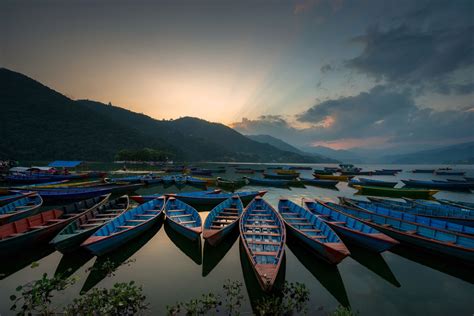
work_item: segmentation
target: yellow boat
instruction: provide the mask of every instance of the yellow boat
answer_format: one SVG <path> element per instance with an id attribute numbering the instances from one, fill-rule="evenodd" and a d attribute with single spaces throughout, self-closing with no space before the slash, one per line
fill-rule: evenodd
<path id="1" fill-rule="evenodd" d="M 275 171 L 275 172 L 280 175 L 299 175 L 300 173 L 294 170 L 280 169 L 278 170 Z"/>
<path id="2" fill-rule="evenodd" d="M 194 176 L 192 177 L 200 180 L 206 181 L 206 184 L 209 185 L 216 185 L 216 180 L 215 178 L 205 177 L 198 177 Z"/>
<path id="3" fill-rule="evenodd" d="M 314 174 L 314 177 L 320 179 L 327 180 L 331 180 L 344 181 L 346 182 L 355 176 L 345 175 L 328 175 L 318 174 Z"/>

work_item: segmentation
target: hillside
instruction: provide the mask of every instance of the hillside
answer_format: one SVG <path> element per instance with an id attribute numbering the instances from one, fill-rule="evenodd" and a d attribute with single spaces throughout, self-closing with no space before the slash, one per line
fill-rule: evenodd
<path id="1" fill-rule="evenodd" d="M 412 153 L 400 155 L 393 155 L 382 157 L 382 159 L 390 163 L 411 164 L 409 163 L 424 164 L 449 163 L 471 163 L 474 159 L 474 142 L 470 142 L 428 150 L 420 151 Z"/>
<path id="2" fill-rule="evenodd" d="M 324 163 L 334 163 L 339 161 L 323 156 L 325 155 L 320 155 L 313 153 L 305 152 L 287 143 L 282 140 L 269 135 L 245 135 L 249 138 L 255 141 L 262 143 L 266 143 L 271 145 L 279 149 L 295 153 L 302 155 L 311 156 L 319 162 Z"/>
<path id="3" fill-rule="evenodd" d="M 322 146 L 317 146 L 313 147 L 306 147 L 301 149 L 309 153 L 328 157 L 346 163 L 361 163 L 367 160 L 355 153 L 347 150 L 337 150 Z"/>
<path id="4" fill-rule="evenodd" d="M 72 159 L 111 161 L 117 152 L 123 149 L 141 149 L 146 147 L 170 152 L 175 160 L 200 161 L 244 161 L 267 162 L 314 162 L 313 158 L 278 149 L 270 145 L 253 141 L 224 125 L 188 117 L 170 121 L 158 120 L 118 107 L 87 100 L 74 101 L 34 80 L 23 75 L 6 69 L 0 69 L 0 109 L 2 113 L 0 157 L 24 160 Z"/>

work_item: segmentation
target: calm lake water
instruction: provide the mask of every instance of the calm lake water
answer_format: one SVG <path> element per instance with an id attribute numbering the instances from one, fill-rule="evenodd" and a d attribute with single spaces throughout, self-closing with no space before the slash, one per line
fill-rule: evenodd
<path id="1" fill-rule="evenodd" d="M 56 304 L 67 304 L 82 291 L 87 291 L 95 286 L 110 287 L 116 282 L 124 282 L 133 280 L 142 286 L 150 304 L 150 313 L 156 315 L 165 314 L 167 305 L 197 297 L 207 292 L 220 292 L 226 279 L 242 281 L 245 299 L 243 309 L 246 314 L 252 314 L 251 300 L 259 297 L 260 293 L 252 271 L 245 257 L 241 257 L 238 235 L 216 248 L 190 243 L 163 225 L 151 231 L 105 258 L 97 258 L 80 252 L 65 256 L 50 249 L 37 249 L 14 259 L 8 255 L 2 256 L 0 270 L 0 315 L 11 315 L 9 297 L 18 285 L 40 278 L 43 273 L 53 274 L 67 271 L 79 277 L 79 281 L 62 295 L 56 297 Z M 308 315 L 324 315 L 342 305 L 349 305 L 361 315 L 472 315 L 474 311 L 474 271 L 458 264 L 423 252 L 418 249 L 400 248 L 379 255 L 349 246 L 352 255 L 336 266 L 328 266 L 312 255 L 291 238 L 286 248 L 286 261 L 282 266 L 281 277 L 290 282 L 302 282 L 309 288 L 311 298 L 308 308 Z M 265 199 L 276 207 L 279 198 L 283 196 L 299 203 L 302 197 L 313 197 L 336 201 L 338 196 L 353 196 L 355 190 L 340 182 L 337 190 L 314 187 L 283 189 L 247 186 L 240 190 L 268 190 Z M 428 168 L 432 166 L 388 165 L 359 165 L 365 169 L 398 168 L 405 170 L 395 177 L 379 176 L 372 178 L 389 180 L 410 178 L 421 179 L 447 178 L 424 174 L 413 174 L 407 171 L 417 168 Z M 137 194 L 160 193 L 195 190 L 189 186 L 184 188 L 153 186 L 138 190 Z M 122 263 L 110 278 L 91 268 L 99 265 L 109 259 L 118 265 Z M 435 197 L 474 202 L 474 193 L 439 192 Z M 455 168 L 468 171 L 468 176 L 474 176 L 474 165 Z M 230 172 L 220 176 L 230 178 L 243 176 L 233 174 L 233 168 L 227 168 Z M 209 211 L 203 211 L 199 213 L 204 221 Z M 30 269 L 30 263 L 39 262 L 39 267 Z M 302 171 L 302 176 L 311 177 L 310 171 Z M 120 167 L 108 165 L 107 169 L 112 170 Z M 314 168 L 321 168 L 321 165 L 309 165 Z"/>

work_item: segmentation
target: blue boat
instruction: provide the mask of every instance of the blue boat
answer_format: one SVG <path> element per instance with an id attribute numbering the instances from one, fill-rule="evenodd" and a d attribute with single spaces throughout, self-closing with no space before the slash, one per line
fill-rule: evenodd
<path id="1" fill-rule="evenodd" d="M 213 172 L 211 171 L 213 170 L 203 169 L 193 169 L 195 170 L 191 170 L 191 174 L 194 175 L 200 175 L 207 176 L 211 176 Z"/>
<path id="2" fill-rule="evenodd" d="M 317 179 L 307 178 L 300 178 L 300 181 L 305 185 L 309 185 L 323 187 L 336 187 L 336 186 L 339 182 L 340 181 L 334 180 Z"/>
<path id="3" fill-rule="evenodd" d="M 329 206 L 324 202 L 319 200 L 306 199 L 302 200 L 306 208 L 312 213 L 316 215 L 327 224 L 340 236 L 366 249 L 379 253 L 387 250 L 398 244 L 398 241 L 355 219 L 347 216 L 341 213 L 336 209 Z"/>
<path id="4" fill-rule="evenodd" d="M 109 178 L 108 178 L 105 180 L 109 183 L 117 183 L 121 182 L 134 183 L 141 183 L 143 180 L 143 176 L 127 176 L 127 177 Z"/>
<path id="5" fill-rule="evenodd" d="M 50 243 L 60 252 L 65 253 L 77 250 L 84 241 L 93 234 L 101 227 L 120 215 L 129 208 L 129 199 L 126 195 L 101 205 L 99 205 L 94 209 L 87 213 L 79 217 L 68 225 L 62 230 L 58 234 Z M 109 200 L 110 194 L 107 197 Z"/>
<path id="6" fill-rule="evenodd" d="M 380 170 L 374 170 L 372 173 L 372 175 L 380 175 L 395 176 L 399 171 L 397 170 L 384 169 Z"/>
<path id="7" fill-rule="evenodd" d="M 165 185 L 171 185 L 175 183 L 175 179 L 174 176 L 170 175 L 166 176 L 162 176 L 161 178 L 161 182 Z"/>
<path id="8" fill-rule="evenodd" d="M 415 169 L 410 172 L 415 173 L 429 173 L 431 174 L 435 172 L 435 170 L 433 169 Z"/>
<path id="9" fill-rule="evenodd" d="M 443 229 L 440 229 L 426 221 L 426 218 L 420 218 L 415 215 L 391 210 L 380 210 L 376 212 L 372 212 L 361 209 L 341 205 L 333 203 L 328 203 L 328 205 L 347 215 L 357 219 L 391 237 L 401 242 L 422 248 L 426 250 L 446 256 L 456 258 L 469 263 L 474 263 L 474 236 L 461 234 Z"/>
<path id="10" fill-rule="evenodd" d="M 2 206 L 10 203 L 16 200 L 27 196 L 30 195 L 36 194 L 36 192 L 28 191 L 22 191 L 8 190 L 1 195 L 0 196 L 0 206 Z"/>
<path id="11" fill-rule="evenodd" d="M 252 266 L 253 270 L 262 289 L 267 292 L 272 289 L 278 274 L 284 255 L 284 247 L 286 239 L 286 230 L 283 221 L 276 211 L 266 202 L 259 196 L 258 196 L 247 206 L 242 215 L 239 226 L 241 239 L 243 247 Z"/>
<path id="12" fill-rule="evenodd" d="M 294 180 L 299 176 L 296 174 L 279 174 L 267 173 L 263 173 L 263 177 L 267 179 L 271 179 L 288 180 Z"/>
<path id="13" fill-rule="evenodd" d="M 331 264 L 337 264 L 350 254 L 344 243 L 326 222 L 306 209 L 298 205 L 287 199 L 280 199 L 278 207 L 279 212 L 283 219 L 289 232 L 301 241 L 322 259 Z"/>
<path id="14" fill-rule="evenodd" d="M 144 203 L 162 196 L 161 192 L 156 194 L 144 195 L 140 195 L 130 196 L 131 199 L 140 204 Z M 195 195 L 200 195 L 217 194 L 222 192 L 220 191 L 222 190 L 219 189 L 215 190 L 198 191 L 194 192 L 188 192 L 186 193 L 191 193 Z M 179 194 L 186 194 L 183 192 Z M 172 195 L 174 194 L 169 194 Z"/>
<path id="15" fill-rule="evenodd" d="M 236 195 L 226 200 L 211 210 L 204 223 L 203 237 L 210 245 L 215 246 L 219 244 L 236 226 L 243 211 L 243 205 L 239 197 Z"/>
<path id="16" fill-rule="evenodd" d="M 1 207 L 0 208 L 0 225 L 18 220 L 38 213 L 43 202 L 42 198 L 37 194 L 33 194 L 31 195 L 27 195 Z"/>
<path id="17" fill-rule="evenodd" d="M 146 231 L 155 225 L 163 215 L 163 210 L 166 198 L 162 196 L 140 205 L 123 213 L 103 226 L 81 244 L 81 246 L 86 248 L 94 254 L 99 256 L 111 251 L 123 245 Z"/>
<path id="18" fill-rule="evenodd" d="M 448 175 L 461 176 L 465 175 L 466 172 L 458 171 L 453 171 L 445 170 L 447 171 L 442 170 L 438 170 L 434 173 L 436 173 L 436 175 Z"/>
<path id="19" fill-rule="evenodd" d="M 187 182 L 187 176 L 181 175 L 175 175 L 174 178 L 174 182 L 176 186 L 184 186 Z"/>
<path id="20" fill-rule="evenodd" d="M 222 193 L 218 190 L 214 190 L 204 194 L 198 191 L 196 192 L 179 193 L 173 194 L 167 194 L 167 196 L 176 198 L 184 202 L 193 206 L 200 206 L 204 205 L 213 207 L 221 203 L 227 199 L 235 195 L 239 196 L 239 197 L 244 205 L 248 204 L 252 200 L 257 196 L 262 196 L 268 191 L 244 191 L 232 193 Z"/>
<path id="21" fill-rule="evenodd" d="M 459 207 L 428 202 L 421 200 L 405 200 L 408 202 L 401 202 L 397 201 L 373 198 L 369 198 L 372 203 L 356 200 L 352 201 L 361 205 L 361 207 L 370 207 L 372 204 L 376 206 L 387 207 L 395 210 L 407 212 L 413 214 L 449 222 L 464 226 L 474 227 L 474 210 L 471 210 Z"/>
<path id="22" fill-rule="evenodd" d="M 274 179 L 263 179 L 259 178 L 245 177 L 249 183 L 249 184 L 253 185 L 264 186 L 286 187 L 288 187 L 289 186 L 291 181 L 290 180 Z"/>
<path id="23" fill-rule="evenodd" d="M 138 184 L 129 184 L 121 185 L 115 184 L 96 187 L 70 188 L 41 189 L 34 190 L 43 198 L 45 203 L 69 201 L 74 201 L 86 199 L 95 197 L 110 193 L 119 194 L 130 192 L 133 192 L 144 185 L 140 183 Z"/>
<path id="24" fill-rule="evenodd" d="M 154 174 L 151 174 L 143 176 L 142 175 L 141 180 L 142 182 L 148 185 L 159 184 L 159 183 L 163 183 L 163 181 L 162 177 L 153 175 Z"/>
<path id="25" fill-rule="evenodd" d="M 394 181 L 395 182 L 389 181 L 391 182 L 386 181 L 371 179 L 363 178 L 360 178 L 356 179 L 352 179 L 349 181 L 349 185 L 363 185 L 384 187 L 393 188 L 397 185 L 398 182 Z"/>
<path id="26" fill-rule="evenodd" d="M 199 179 L 194 177 L 188 176 L 186 178 L 186 183 L 190 185 L 199 186 L 207 186 L 207 182 L 204 180 Z"/>
<path id="27" fill-rule="evenodd" d="M 453 201 L 445 199 L 437 199 L 438 202 L 446 205 L 450 205 L 466 209 L 473 210 L 474 210 L 474 203 L 467 202 L 463 201 Z"/>
<path id="28" fill-rule="evenodd" d="M 431 181 L 415 180 L 409 179 L 411 180 L 401 180 L 405 185 L 406 187 L 415 188 L 437 189 L 446 190 L 450 190 L 469 191 L 471 187 L 470 183 L 466 182 L 460 182 L 462 183 L 457 182 L 439 181 Z"/>
<path id="29" fill-rule="evenodd" d="M 173 197 L 169 197 L 165 205 L 164 209 L 166 216 L 166 222 L 173 229 L 187 238 L 191 240 L 195 240 L 199 239 L 202 231 L 202 223 L 201 218 L 198 212 L 194 208 L 187 204 Z"/>

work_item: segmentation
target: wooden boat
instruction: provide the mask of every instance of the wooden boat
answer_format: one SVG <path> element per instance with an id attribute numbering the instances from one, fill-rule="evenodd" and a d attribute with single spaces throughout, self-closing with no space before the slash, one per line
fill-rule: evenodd
<path id="1" fill-rule="evenodd" d="M 380 210 L 386 212 L 391 211 L 391 210 L 410 214 L 418 217 L 420 221 L 424 219 L 425 222 L 435 227 L 459 233 L 474 235 L 474 227 L 469 226 L 449 221 L 446 220 L 448 213 L 427 208 L 424 209 L 420 207 L 417 210 L 413 205 L 413 207 L 408 203 L 392 201 L 394 202 L 389 204 L 387 203 L 373 202 L 373 200 L 370 202 L 363 201 L 347 198 L 343 198 L 341 202 L 352 207 L 363 209 L 363 210 L 376 212 Z"/>
<path id="2" fill-rule="evenodd" d="M 150 185 L 163 183 L 163 180 L 161 176 L 157 176 L 153 174 L 149 175 L 146 175 L 141 177 L 141 181 L 147 185 Z"/>
<path id="3" fill-rule="evenodd" d="M 144 181 L 144 176 L 140 175 L 135 176 L 120 177 L 114 178 L 108 178 L 105 180 L 109 183 L 125 183 L 123 182 L 130 183 L 142 183 L 140 182 Z"/>
<path id="4" fill-rule="evenodd" d="M 387 203 L 391 205 L 400 203 L 405 210 L 407 205 L 410 211 L 415 211 L 421 215 L 459 224 L 460 225 L 464 225 L 474 227 L 474 210 L 468 209 L 461 206 L 445 205 L 433 202 L 430 202 L 422 200 L 407 200 L 407 203 L 391 201 Z"/>
<path id="5" fill-rule="evenodd" d="M 466 191 L 470 190 L 471 184 L 467 182 L 463 182 L 459 183 L 460 182 L 437 181 L 431 181 L 415 180 L 409 179 L 411 180 L 401 180 L 405 185 L 406 187 L 413 188 L 419 188 L 432 189 L 445 190 Z"/>
<path id="6" fill-rule="evenodd" d="M 312 213 L 316 215 L 336 232 L 340 236 L 366 249 L 379 253 L 387 250 L 400 243 L 399 242 L 369 226 L 351 217 L 349 217 L 339 212 L 338 210 L 331 207 L 321 200 L 303 199 L 303 202 L 306 208 Z"/>
<path id="7" fill-rule="evenodd" d="M 123 193 L 132 192 L 143 186 L 140 182 L 139 184 L 135 184 L 117 185 L 119 184 L 96 187 L 74 188 L 41 189 L 37 190 L 38 194 L 42 197 L 45 202 L 75 201 L 94 197 L 110 193 L 119 194 Z"/>
<path id="8" fill-rule="evenodd" d="M 250 169 L 237 169 L 236 168 L 235 173 L 246 174 L 254 174 L 255 172 L 254 170 Z"/>
<path id="9" fill-rule="evenodd" d="M 203 237 L 210 245 L 215 246 L 219 244 L 236 226 L 243 211 L 243 205 L 239 197 L 236 195 L 226 200 L 211 210 L 204 223 Z"/>
<path id="10" fill-rule="evenodd" d="M 434 173 L 437 175 L 446 175 L 461 176 L 465 175 L 466 172 L 458 171 L 446 171 L 438 170 Z"/>
<path id="11" fill-rule="evenodd" d="M 353 186 L 354 185 L 361 185 L 374 186 L 381 187 L 394 188 L 397 184 L 399 182 L 390 182 L 379 180 L 363 178 L 358 178 L 360 179 L 352 179 L 349 181 L 349 185 Z"/>
<path id="12" fill-rule="evenodd" d="M 324 167 L 324 170 L 329 171 L 333 173 L 335 172 L 339 172 L 340 170 L 340 168 L 338 167 Z"/>
<path id="13" fill-rule="evenodd" d="M 317 255 L 330 264 L 337 264 L 350 254 L 349 250 L 334 231 L 319 217 L 313 214 L 308 210 L 286 199 L 280 199 L 278 209 L 289 232 L 294 235 Z"/>
<path id="14" fill-rule="evenodd" d="M 257 196 L 262 196 L 268 191 L 240 191 L 242 192 L 228 193 L 221 193 L 201 194 L 198 192 L 192 192 L 172 194 L 167 194 L 167 196 L 176 198 L 184 202 L 193 206 L 200 206 L 204 205 L 213 207 L 221 203 L 227 199 L 235 195 L 238 195 L 245 206 L 247 204 Z"/>
<path id="15" fill-rule="evenodd" d="M 231 179 L 224 179 L 220 177 L 219 176 L 216 180 L 216 185 L 225 189 L 233 191 L 237 189 L 246 185 L 246 181 L 243 179 L 229 180 Z"/>
<path id="16" fill-rule="evenodd" d="M 289 180 L 293 180 L 297 178 L 297 175 L 285 175 L 275 174 L 267 173 L 263 173 L 263 177 L 269 179 L 274 179 Z"/>
<path id="17" fill-rule="evenodd" d="M 300 173 L 294 170 L 288 169 L 278 169 L 280 170 L 275 170 L 276 174 L 283 175 L 291 175 L 297 177 L 299 177 Z"/>
<path id="18" fill-rule="evenodd" d="M 434 173 L 435 170 L 433 169 L 416 169 L 412 170 L 412 173 Z"/>
<path id="19" fill-rule="evenodd" d="M 334 172 L 330 170 L 320 169 L 314 169 L 313 172 L 313 174 L 324 175 L 333 175 Z"/>
<path id="20" fill-rule="evenodd" d="M 23 197 L 1 207 L 0 208 L 0 225 L 18 220 L 38 213 L 43 202 L 42 198 L 37 194 L 30 194 Z"/>
<path id="21" fill-rule="evenodd" d="M 246 177 L 248 183 L 252 185 L 265 186 L 285 187 L 289 186 L 291 181 L 290 180 L 274 179 L 264 179 L 260 178 Z"/>
<path id="22" fill-rule="evenodd" d="M 243 213 L 239 224 L 240 236 L 242 243 L 248 258 L 251 263 L 253 270 L 262 289 L 267 292 L 271 290 L 275 282 L 284 254 L 284 246 L 286 239 L 286 231 L 283 222 L 277 212 L 267 203 L 260 197 L 256 197 L 246 208 Z"/>
<path id="23" fill-rule="evenodd" d="M 300 180 L 303 184 L 308 185 L 318 186 L 323 187 L 335 187 L 339 182 L 340 181 L 334 180 L 315 179 L 305 178 L 300 178 Z"/>
<path id="24" fill-rule="evenodd" d="M 372 176 L 374 172 L 372 171 L 364 171 L 360 170 L 358 171 L 340 171 L 341 175 L 345 175 L 360 176 Z"/>
<path id="25" fill-rule="evenodd" d="M 408 188 L 389 188 L 360 185 L 354 185 L 353 187 L 358 190 L 357 194 L 379 196 L 383 196 L 395 198 L 400 198 L 404 197 L 424 199 L 428 199 L 430 198 L 439 191 L 437 190 L 414 189 Z"/>
<path id="26" fill-rule="evenodd" d="M 14 201 L 27 196 L 36 194 L 36 192 L 30 191 L 21 191 L 9 190 L 5 190 L 7 191 L 1 193 L 4 193 L 0 195 L 0 206 L 2 206 L 10 203 Z"/>
<path id="27" fill-rule="evenodd" d="M 199 175 L 210 176 L 212 175 L 212 171 L 211 170 L 203 169 L 194 169 L 196 170 L 191 170 L 191 174 L 194 175 Z"/>
<path id="28" fill-rule="evenodd" d="M 459 183 L 463 183 L 465 184 L 467 188 L 472 189 L 474 189 L 474 181 L 459 180 L 455 179 L 447 179 L 446 181 L 450 182 Z"/>
<path id="29" fill-rule="evenodd" d="M 199 179 L 194 177 L 188 176 L 186 178 L 186 183 L 191 185 L 200 186 L 206 186 L 207 184 L 208 183 L 204 180 Z"/>
<path id="30" fill-rule="evenodd" d="M 38 173 L 32 173 L 18 173 L 10 174 L 6 177 L 6 181 L 12 183 L 23 183 L 27 184 L 42 183 L 58 181 L 65 180 L 69 180 L 86 179 L 89 177 L 89 173 L 82 173 L 60 174 Z"/>
<path id="31" fill-rule="evenodd" d="M 62 230 L 58 234 L 50 243 L 60 252 L 64 253 L 72 251 L 80 247 L 81 243 L 83 242 L 93 234 L 101 227 L 120 215 L 129 208 L 129 200 L 128 196 L 123 196 L 101 205 L 87 213 L 79 217 L 68 225 Z"/>
<path id="32" fill-rule="evenodd" d="M 166 216 L 166 221 L 169 225 L 173 229 L 187 238 L 191 240 L 195 240 L 199 239 L 202 231 L 202 223 L 201 218 L 199 214 L 194 208 L 187 204 L 179 200 L 174 197 L 169 197 L 165 205 L 164 209 Z"/>
<path id="33" fill-rule="evenodd" d="M 174 182 L 176 186 L 184 186 L 187 182 L 187 176 L 177 175 L 175 175 L 174 178 Z"/>
<path id="34" fill-rule="evenodd" d="M 383 169 L 381 170 L 374 170 L 372 174 L 373 175 L 381 175 L 394 176 L 400 171 L 396 170 L 389 170 Z"/>
<path id="35" fill-rule="evenodd" d="M 37 214 L 8 223 L 0 226 L 0 253 L 21 251 L 27 248 L 32 248 L 40 244 L 50 241 L 57 233 L 71 222 L 77 219 L 78 217 L 107 202 L 108 196 L 101 196 L 67 205 L 65 206 L 41 212 Z"/>
<path id="36" fill-rule="evenodd" d="M 332 203 L 326 203 L 330 206 L 347 215 L 357 219 L 391 237 L 401 242 L 422 248 L 442 255 L 456 258 L 469 263 L 474 263 L 474 236 L 457 233 L 431 226 L 426 224 L 426 219 L 412 214 L 390 210 L 383 210 L 372 212 L 364 210 Z"/>
<path id="37" fill-rule="evenodd" d="M 291 166 L 287 169 L 292 170 L 312 170 L 312 167 L 308 166 Z"/>
<path id="38" fill-rule="evenodd" d="M 156 194 L 146 195 L 142 195 L 130 196 L 130 200 L 131 199 L 140 204 L 142 204 L 154 199 L 161 197 L 163 195 L 160 193 Z M 221 190 L 217 189 L 218 190 L 214 190 L 200 191 L 192 192 L 194 195 L 201 195 L 216 194 L 221 192 Z M 187 193 L 191 193 L 191 192 L 187 192 Z M 180 193 L 183 194 L 185 193 Z"/>
<path id="39" fill-rule="evenodd" d="M 331 180 L 342 181 L 346 182 L 353 178 L 355 176 L 347 175 L 327 175 L 313 174 L 314 177 L 318 179 L 327 180 Z"/>
<path id="40" fill-rule="evenodd" d="M 99 256 L 112 251 L 123 245 L 142 234 L 155 225 L 163 215 L 163 209 L 166 199 L 162 196 L 124 212 L 117 217 L 113 219 L 99 229 L 82 243 L 81 246 L 84 247 L 94 254 Z"/>
<path id="41" fill-rule="evenodd" d="M 206 184 L 210 186 L 215 184 L 216 179 L 211 177 L 193 177 L 195 178 L 206 182 Z"/>
<path id="42" fill-rule="evenodd" d="M 467 202 L 461 201 L 453 201 L 445 199 L 437 199 L 438 202 L 446 205 L 450 205 L 454 206 L 471 210 L 474 210 L 474 203 Z"/>

